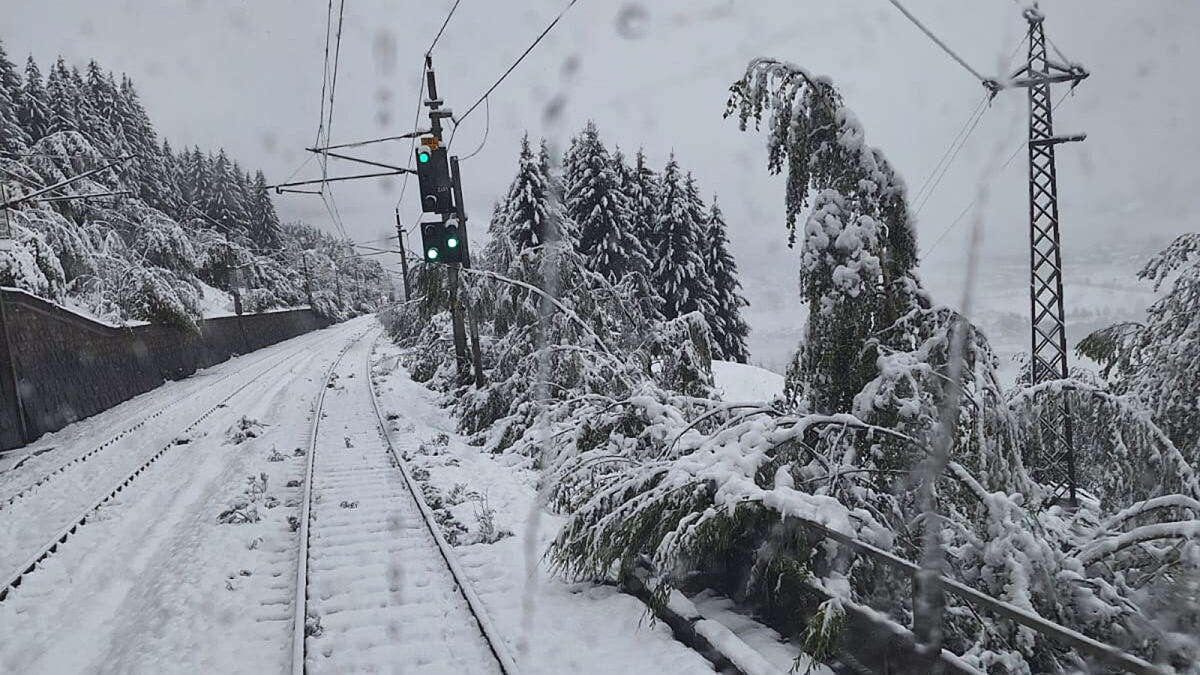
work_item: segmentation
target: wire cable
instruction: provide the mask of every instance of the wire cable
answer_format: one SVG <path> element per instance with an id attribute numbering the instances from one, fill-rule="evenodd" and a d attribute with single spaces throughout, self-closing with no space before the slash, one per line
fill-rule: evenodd
<path id="1" fill-rule="evenodd" d="M 463 115 L 458 118 L 457 123 L 462 123 L 516 68 L 520 64 L 557 24 L 570 9 L 577 4 L 578 0 L 571 0 L 539 35 L 489 89 L 472 104 Z"/>
<path id="2" fill-rule="evenodd" d="M 941 172 L 932 184 L 917 207 L 915 212 L 918 216 L 940 183 L 947 174 L 951 166 L 982 118 L 984 113 L 982 111 L 979 115 L 975 117 L 958 147 L 954 151 L 942 168 Z"/>
<path id="3" fill-rule="evenodd" d="M 417 99 L 412 127 L 415 131 L 419 120 L 426 83 L 426 67 L 422 65 Z M 436 45 L 450 21 L 461 1 L 455 0 L 441 27 L 425 53 L 426 59 L 431 55 Z M 417 133 L 411 136 L 410 148 L 406 165 L 406 169 L 411 169 L 414 155 Z M 406 172 L 402 181 L 402 187 L 395 206 L 399 208 L 407 189 L 410 173 Z"/>
<path id="4" fill-rule="evenodd" d="M 465 161 L 474 157 L 483 149 L 487 142 L 490 130 L 490 104 L 489 99 L 485 97 L 485 132 L 479 146 L 472 152 L 459 160 L 461 162 Z M 456 123 L 451 135 L 450 143 L 446 146 L 449 148 L 452 144 L 459 125 Z"/>
<path id="5" fill-rule="evenodd" d="M 452 6 L 443 23 L 425 54 L 427 56 L 431 55 L 435 47 L 455 12 L 455 11 L 462 0 L 455 0 L 454 5 Z"/>
<path id="6" fill-rule="evenodd" d="M 959 154 L 986 111 L 986 106 L 994 94 L 990 91 L 984 94 L 983 98 L 973 114 L 960 130 L 959 134 L 947 149 L 912 201 L 912 203 L 917 204 L 916 213 L 919 214 L 949 170 L 950 166 Z M 1029 36 L 1025 35 L 1018 43 L 1006 63 L 1010 66 Z"/>
<path id="7" fill-rule="evenodd" d="M 931 253 L 962 220 L 978 202 L 979 196 L 977 195 L 956 217 L 941 233 L 931 245 L 919 254 L 919 258 L 923 259 Z M 1026 148 L 1028 144 L 1028 139 L 1016 147 L 1012 153 L 1000 168 L 1001 171 L 1007 168 L 1019 154 L 1021 150 Z M 1058 108 L 1073 91 L 1069 90 L 1053 106 L 1052 111 L 1057 110 Z"/>
<path id="8" fill-rule="evenodd" d="M 989 94 L 985 94 L 980 102 L 970 116 L 964 123 L 952 141 L 913 197 L 911 201 L 916 202 L 920 201 L 922 195 L 929 186 L 946 160 L 951 154 L 960 140 L 978 116 L 981 116 L 989 98 Z"/>
<path id="9" fill-rule="evenodd" d="M 330 88 L 328 122 L 326 126 L 326 146 L 330 141 L 333 118 L 336 88 L 338 71 L 340 59 L 340 47 L 344 18 L 344 10 L 345 0 L 341 0 L 339 8 L 339 17 L 334 58 L 331 84 Z"/>
<path id="10" fill-rule="evenodd" d="M 422 101 L 425 91 L 426 80 L 424 67 L 422 67 L 417 103 L 412 126 L 415 129 L 419 121 Z M 402 182 L 402 187 L 395 208 L 399 208 L 405 194 L 409 180 L 410 172 L 405 172 Z M 410 143 L 410 148 L 406 165 L 406 169 L 411 169 L 414 155 L 416 139 L 416 135 L 412 135 Z"/>
<path id="11" fill-rule="evenodd" d="M 325 113 L 325 104 L 328 82 L 328 61 L 329 46 L 332 23 L 332 8 L 333 0 L 329 0 L 327 12 L 327 23 L 324 58 L 323 63 L 323 79 L 320 103 L 319 125 L 314 146 L 318 146 L 322 145 L 321 140 L 324 129 Z"/>
<path id="12" fill-rule="evenodd" d="M 923 24 L 897 0 L 888 0 L 892 4 L 944 51 L 956 61 L 974 77 L 982 83 L 987 84 L 988 80 L 973 68 L 930 30 Z"/>

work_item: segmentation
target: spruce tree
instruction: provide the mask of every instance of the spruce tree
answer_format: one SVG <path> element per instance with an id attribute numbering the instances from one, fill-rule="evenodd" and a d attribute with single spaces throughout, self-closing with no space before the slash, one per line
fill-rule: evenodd
<path id="1" fill-rule="evenodd" d="M 11 152 L 20 152 L 26 150 L 32 141 L 20 122 L 19 105 L 22 90 L 20 77 L 14 64 L 9 61 L 0 43 L 0 150 Z"/>
<path id="2" fill-rule="evenodd" d="M 78 129 L 76 118 L 76 101 L 78 94 L 68 69 L 61 55 L 50 71 L 47 79 L 46 90 L 49 115 L 48 133 L 54 133 L 68 131 L 74 131 Z"/>
<path id="3" fill-rule="evenodd" d="M 738 279 L 736 262 L 728 250 L 727 226 L 715 195 L 706 218 L 705 243 L 702 249 L 707 275 L 713 283 L 715 294 L 712 313 L 709 322 L 716 348 L 725 360 L 745 363 L 748 358 L 748 349 L 745 343 L 750 329 L 741 316 L 740 308 L 749 304 L 740 292 L 741 285 Z"/>
<path id="4" fill-rule="evenodd" d="M 699 237 L 701 224 L 695 220 L 693 208 L 684 179 L 673 152 L 662 174 L 662 199 L 657 231 L 657 248 L 654 253 L 654 283 L 663 300 L 662 313 L 669 320 L 694 311 L 706 311 L 706 302 L 712 297 L 711 285 L 705 277 L 705 267 L 699 253 Z"/>
<path id="5" fill-rule="evenodd" d="M 632 213 L 632 227 L 634 235 L 642 242 L 648 256 L 655 256 L 660 242 L 658 230 L 659 215 L 661 200 L 661 185 L 658 175 L 648 166 L 643 150 L 639 149 L 635 157 L 635 162 L 629 173 L 625 189 L 629 200 Z"/>
<path id="6" fill-rule="evenodd" d="M 280 223 L 268 191 L 263 171 L 257 171 L 254 176 L 251 188 L 249 212 L 250 226 L 250 237 L 261 249 L 272 250 L 279 248 L 281 234 Z"/>
<path id="7" fill-rule="evenodd" d="M 85 135 L 102 154 L 115 155 L 124 154 L 123 141 L 117 118 L 117 92 L 115 86 L 96 61 L 92 60 L 87 65 L 77 112 L 77 122 L 79 131 Z"/>
<path id="8" fill-rule="evenodd" d="M 205 194 L 204 211 L 211 221 L 217 223 L 222 232 L 230 234 L 244 229 L 246 220 L 239 192 L 239 179 L 233 165 L 222 147 L 216 157 L 208 165 L 208 188 Z"/>
<path id="9" fill-rule="evenodd" d="M 693 174 L 689 170 L 685 176 L 684 185 L 688 216 L 688 221 L 693 224 L 694 236 L 697 254 L 703 261 L 708 250 L 707 231 L 708 208 L 704 202 Z M 714 282 L 706 265 L 704 270 L 697 278 L 695 288 L 698 307 L 710 321 L 716 314 L 716 304 L 717 300 Z"/>
<path id="10" fill-rule="evenodd" d="M 544 163 L 545 152 L 539 158 L 533 155 L 527 134 L 521 141 L 517 173 L 509 189 L 507 198 L 501 210 L 502 225 L 499 229 L 512 243 L 517 250 L 523 250 L 543 245 L 547 237 L 546 228 L 550 226 L 549 184 L 547 175 L 548 163 Z"/>
<path id="11" fill-rule="evenodd" d="M 29 56 L 26 63 L 25 76 L 18 107 L 19 118 L 23 127 L 30 137 L 31 142 L 36 142 L 49 133 L 50 119 L 50 112 L 43 80 L 41 73 L 33 57 Z"/>
<path id="12" fill-rule="evenodd" d="M 589 269 L 602 275 L 614 283 L 618 283 L 631 274 L 648 274 L 649 264 L 640 242 L 631 231 L 632 213 L 627 195 L 620 188 L 618 169 L 600 139 L 595 124 L 590 121 L 582 134 L 577 137 L 571 160 L 564 175 L 564 182 L 567 187 L 564 206 L 566 215 L 579 229 L 578 249 Z"/>

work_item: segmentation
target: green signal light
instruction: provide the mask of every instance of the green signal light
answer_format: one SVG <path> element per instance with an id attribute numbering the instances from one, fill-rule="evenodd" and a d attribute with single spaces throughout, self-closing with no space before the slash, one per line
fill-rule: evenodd
<path id="1" fill-rule="evenodd" d="M 456 237 L 451 237 L 447 239 L 447 246 L 452 249 L 458 247 L 458 241 Z"/>
<path id="2" fill-rule="evenodd" d="M 418 159 L 419 163 L 428 163 L 431 154 L 427 151 L 423 150 L 418 153 Z"/>
<path id="3" fill-rule="evenodd" d="M 428 259 L 432 260 L 436 260 L 439 256 L 439 252 L 437 248 L 429 248 L 426 254 Z"/>

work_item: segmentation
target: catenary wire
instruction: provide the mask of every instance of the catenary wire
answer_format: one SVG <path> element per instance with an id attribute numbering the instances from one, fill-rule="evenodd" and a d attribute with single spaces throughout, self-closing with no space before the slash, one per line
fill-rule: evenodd
<path id="1" fill-rule="evenodd" d="M 979 81 L 986 84 L 988 80 L 972 67 L 929 29 L 923 24 L 906 8 L 897 0 L 889 0 L 898 10 L 950 56 Z"/>
<path id="2" fill-rule="evenodd" d="M 461 1 L 462 0 L 456 0 L 449 11 L 443 23 L 426 52 L 426 56 L 431 55 L 437 43 L 440 39 Z"/>
<path id="3" fill-rule="evenodd" d="M 949 170 L 950 166 L 959 154 L 982 117 L 986 112 L 986 107 L 994 94 L 990 91 L 985 93 L 975 112 L 967 121 L 950 145 L 911 202 L 917 204 L 916 213 L 920 213 Z M 1028 36 L 1020 40 L 1008 58 L 1007 64 L 1011 66 L 1012 62 L 1026 42 Z"/>
<path id="4" fill-rule="evenodd" d="M 931 253 L 962 220 L 978 202 L 979 196 L 977 195 L 956 217 L 941 233 L 929 247 L 919 254 L 919 257 L 923 259 Z M 1028 140 L 1019 144 L 1001 167 L 1001 170 L 1006 169 L 1015 159 L 1022 149 L 1027 148 Z M 1068 90 L 1058 101 L 1051 110 L 1057 110 L 1058 108 L 1073 91 Z"/>
<path id="5" fill-rule="evenodd" d="M 457 123 L 461 124 L 516 68 L 540 42 L 557 24 L 562 18 L 579 0 L 571 0 L 513 63 L 488 90 L 473 103 L 462 116 L 458 118 Z"/>
<path id="6" fill-rule="evenodd" d="M 426 80 L 426 66 L 423 61 L 421 70 L 418 95 L 416 99 L 416 103 L 412 127 L 415 131 L 419 122 L 423 96 L 425 92 Z M 441 27 L 425 53 L 426 58 L 430 57 L 436 45 L 450 21 L 461 1 L 456 0 L 447 14 Z M 405 171 L 400 192 L 395 207 L 399 208 L 407 189 L 410 173 Z M 412 135 L 405 169 L 411 169 L 416 143 L 416 135 Z"/>

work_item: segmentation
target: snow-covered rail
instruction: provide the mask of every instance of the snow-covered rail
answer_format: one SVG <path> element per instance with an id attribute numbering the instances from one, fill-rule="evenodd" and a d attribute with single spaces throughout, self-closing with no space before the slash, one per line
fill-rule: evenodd
<path id="1" fill-rule="evenodd" d="M 0 590 L 0 602 L 45 560 L 52 555 L 88 521 L 97 510 L 116 497 L 169 451 L 178 446 L 177 440 L 197 429 L 216 412 L 272 371 L 291 363 L 303 347 L 299 347 L 274 358 L 269 365 L 208 407 L 188 424 L 173 432 L 170 439 L 156 451 L 144 458 L 136 458 L 136 467 L 118 474 L 116 481 L 104 471 L 84 486 L 63 486 L 35 504 L 21 504 L 25 509 L 12 509 L 0 515 L 2 521 L 19 521 L 27 527 L 8 539 L 1 562 L 10 564 L 15 560 L 21 560 L 4 576 Z M 40 506 L 44 500 L 49 506 L 36 518 L 20 518 L 28 514 L 14 512 Z M 145 427 L 146 422 L 162 415 L 173 402 L 132 427 L 122 434 Z M 61 518 L 54 517 L 57 511 L 71 515 Z M 90 453 L 108 446 L 111 440 Z M 13 522 L 4 522 L 0 525 L 12 526 Z"/>
<path id="2" fill-rule="evenodd" d="M 150 423 L 166 414 L 182 402 L 194 400 L 196 396 L 207 390 L 215 389 L 221 384 L 233 377 L 243 373 L 238 369 L 230 368 L 228 372 L 211 382 L 206 383 L 199 391 L 187 391 L 152 413 L 143 417 L 87 451 L 62 463 L 55 468 L 12 492 L 8 495 L 0 498 L 0 511 L 29 495 L 41 486 L 71 470 L 77 468 L 132 434 L 147 427 Z M 254 366 L 267 361 L 269 357 L 264 356 L 254 361 Z"/>
<path id="3" fill-rule="evenodd" d="M 339 673 L 398 669 L 404 672 L 502 673 L 516 675 L 516 665 L 441 533 L 388 435 L 387 425 L 376 402 L 369 368 L 373 341 L 363 341 L 348 350 L 366 365 L 358 374 L 335 363 L 315 407 L 308 457 L 310 462 L 302 522 L 293 647 L 293 673 Z"/>

